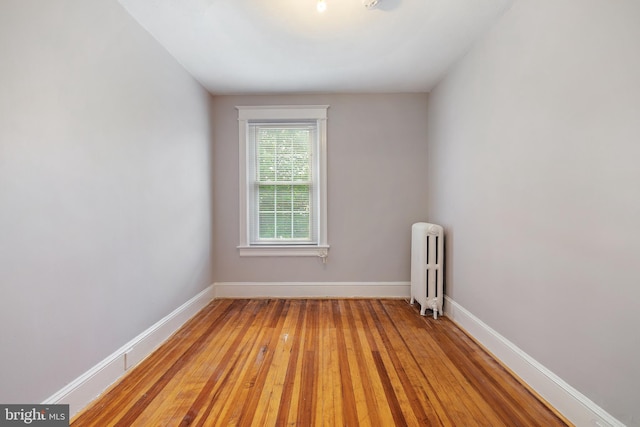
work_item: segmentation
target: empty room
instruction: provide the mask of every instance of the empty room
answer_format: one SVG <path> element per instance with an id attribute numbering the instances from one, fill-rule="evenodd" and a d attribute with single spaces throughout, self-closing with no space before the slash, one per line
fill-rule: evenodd
<path id="1" fill-rule="evenodd" d="M 640 426 L 640 93 L 640 0 L 0 0 L 0 425 L 147 426 L 194 425 L 253 425 Z"/>

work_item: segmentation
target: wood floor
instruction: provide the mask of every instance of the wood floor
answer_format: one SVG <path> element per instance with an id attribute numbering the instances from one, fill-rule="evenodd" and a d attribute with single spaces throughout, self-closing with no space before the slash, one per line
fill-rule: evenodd
<path id="1" fill-rule="evenodd" d="M 419 317 L 418 309 L 401 300 L 278 300 L 215 300 L 188 323 L 158 350 L 126 375 L 123 379 L 72 421 L 72 426 L 215 426 L 219 425 L 292 426 L 554 426 L 567 425 L 446 318 Z"/>

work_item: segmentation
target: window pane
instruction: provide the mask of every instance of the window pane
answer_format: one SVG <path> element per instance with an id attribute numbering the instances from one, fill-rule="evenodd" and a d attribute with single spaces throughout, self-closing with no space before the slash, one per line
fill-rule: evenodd
<path id="1" fill-rule="evenodd" d="M 302 181 L 309 181 L 311 177 L 311 158 L 312 130 L 307 127 L 290 125 L 281 127 L 275 126 L 262 126 L 258 128 L 256 137 L 257 151 L 257 173 L 256 179 L 260 181 L 277 181 L 281 182 Z"/>
<path id="2" fill-rule="evenodd" d="M 294 154 L 290 139 L 288 130 L 282 129 L 280 133 L 276 148 L 276 167 L 277 173 L 275 178 L 279 181 L 292 181 L 292 160 Z"/>
<path id="3" fill-rule="evenodd" d="M 261 212 L 259 216 L 259 239 L 272 239 L 276 237 L 275 228 L 275 213 L 271 212 Z"/>
<path id="4" fill-rule="evenodd" d="M 276 187 L 272 185 L 260 185 L 258 190 L 259 196 L 259 211 L 275 211 L 275 197 L 276 193 L 275 189 Z"/>
<path id="5" fill-rule="evenodd" d="M 293 213 L 293 238 L 306 239 L 310 238 L 310 215 L 307 213 Z"/>
<path id="6" fill-rule="evenodd" d="M 290 239 L 293 237 L 291 228 L 292 226 L 292 217 L 290 212 L 283 213 L 279 211 L 276 215 L 276 238 L 281 239 Z"/>
<path id="7" fill-rule="evenodd" d="M 283 185 L 281 186 L 277 186 L 276 197 L 276 211 L 286 211 L 290 212 L 293 208 L 292 203 L 292 185 Z"/>
<path id="8" fill-rule="evenodd" d="M 310 130 L 306 129 L 297 132 L 292 142 L 294 154 L 292 156 L 292 181 L 309 181 L 311 178 L 311 170 L 310 166 L 311 156 L 311 134 Z"/>
<path id="9" fill-rule="evenodd" d="M 261 129 L 258 134 L 257 173 L 257 179 L 260 181 L 275 181 L 276 177 L 275 156 L 275 148 L 276 146 L 275 139 L 268 134 L 264 129 Z"/>
<path id="10" fill-rule="evenodd" d="M 310 185 L 296 185 L 292 187 L 292 200 L 293 210 L 297 212 L 310 212 L 311 205 L 310 194 Z"/>

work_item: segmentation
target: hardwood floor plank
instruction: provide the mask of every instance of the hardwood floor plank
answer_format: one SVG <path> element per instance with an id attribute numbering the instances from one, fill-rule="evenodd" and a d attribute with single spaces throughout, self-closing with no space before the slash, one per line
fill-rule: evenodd
<path id="1" fill-rule="evenodd" d="M 339 387 L 342 381 L 340 375 L 340 367 L 338 353 L 338 341 L 335 323 L 333 321 L 332 302 L 325 300 L 321 302 L 322 307 L 321 314 L 322 318 L 321 327 L 322 344 L 321 359 L 321 381 L 322 383 L 320 401 L 322 405 L 318 405 L 318 411 L 316 415 L 316 419 L 322 419 L 327 427 L 342 425 L 343 402 Z"/>
<path id="2" fill-rule="evenodd" d="M 254 378 L 250 379 L 253 383 L 251 392 L 245 397 L 241 412 L 240 425 L 250 425 L 257 411 L 263 391 L 268 387 L 267 382 L 267 377 L 272 365 L 281 330 L 284 324 L 288 303 L 284 300 L 279 300 L 276 304 L 276 308 L 270 317 L 270 323 L 261 346 L 262 357 L 257 359 L 257 371 Z"/>
<path id="3" fill-rule="evenodd" d="M 249 384 L 245 381 L 252 368 L 253 363 L 260 351 L 259 341 L 260 335 L 265 330 L 262 326 L 265 322 L 268 315 L 268 308 L 273 306 L 264 300 L 259 300 L 256 310 L 250 313 L 242 332 L 235 344 L 236 350 L 231 359 L 233 363 L 233 369 L 229 370 L 229 379 L 221 389 L 210 405 L 212 409 L 206 415 L 199 424 L 205 426 L 211 424 L 211 420 L 215 420 L 223 425 L 237 425 L 237 421 L 240 415 L 240 408 L 244 402 L 242 398 L 246 395 Z"/>
<path id="4" fill-rule="evenodd" d="M 360 379 L 364 389 L 367 406 L 371 419 L 372 425 L 393 425 L 393 416 L 386 398 L 383 384 L 378 374 L 374 357 L 374 350 L 377 351 L 377 345 L 370 346 L 368 336 L 371 334 L 369 328 L 365 326 L 366 321 L 361 316 L 361 312 L 358 307 L 360 301 L 347 301 L 349 309 L 347 316 L 350 328 L 355 333 L 351 334 L 354 338 L 354 347 Z"/>
<path id="5" fill-rule="evenodd" d="M 181 372 L 174 377 L 174 382 L 166 387 L 166 392 L 158 396 L 155 407 L 149 406 L 145 412 L 139 416 L 134 425 L 182 425 L 201 424 L 203 415 L 212 408 L 208 405 L 210 395 L 217 393 L 229 380 L 229 376 L 236 366 L 235 349 L 234 345 L 240 340 L 243 333 L 247 327 L 247 321 L 252 308 L 250 303 L 234 305 L 234 316 L 228 320 L 238 327 L 230 328 L 226 341 L 216 334 L 208 334 L 202 337 L 207 341 L 208 345 L 203 348 L 199 358 L 192 360 L 192 368 Z M 185 401 L 183 406 L 173 413 L 163 410 L 164 402 L 174 400 L 172 393 L 178 390 L 182 391 L 185 384 L 189 384 L 188 388 L 193 388 L 191 400 Z"/>
<path id="6" fill-rule="evenodd" d="M 392 426 L 564 426 L 568 425 L 446 317 L 436 320 L 420 316 L 416 308 L 401 300 L 266 300 L 217 300 L 207 306 L 157 350 L 72 421 L 72 426 L 208 426 L 227 425 L 250 426 Z"/>
<path id="7" fill-rule="evenodd" d="M 410 407 L 413 416 L 409 418 L 409 425 L 434 426 L 442 425 L 439 421 L 433 407 L 428 400 L 420 400 L 419 395 L 419 391 L 414 385 L 412 381 L 412 375 L 410 372 L 412 368 L 408 362 L 402 360 L 405 348 L 402 347 L 400 352 L 394 347 L 394 343 L 390 337 L 388 332 L 394 332 L 385 328 L 384 323 L 379 317 L 387 315 L 382 310 L 382 304 L 378 301 L 374 302 L 368 301 L 369 314 L 371 318 L 372 325 L 376 328 L 377 334 L 376 338 L 382 343 L 381 347 L 390 360 L 385 364 L 387 372 L 393 378 L 392 383 L 398 390 L 398 395 L 403 396 L 402 401 L 403 407 Z"/>
<path id="8" fill-rule="evenodd" d="M 295 324 L 299 315 L 300 309 L 299 301 L 293 300 L 288 301 L 283 312 L 282 326 L 279 331 L 277 344 L 274 350 L 274 357 L 267 373 L 266 383 L 265 387 L 260 395 L 258 408 L 251 425 L 256 426 L 261 426 L 276 425 L 276 421 L 279 411 L 282 398 L 288 365 L 294 340 L 289 337 L 295 333 Z"/>
<path id="9" fill-rule="evenodd" d="M 318 392 L 318 379 L 319 373 L 317 369 L 318 365 L 318 354 L 320 350 L 319 343 L 319 333 L 318 329 L 319 321 L 319 304 L 317 300 L 311 300 L 308 304 L 305 324 L 304 347 L 304 352 L 302 356 L 301 383 L 300 392 L 298 400 L 298 410 L 297 425 L 312 425 L 315 421 Z"/>
<path id="10" fill-rule="evenodd" d="M 417 316 L 402 317 L 402 307 L 398 308 L 398 304 L 385 304 L 384 307 L 393 323 L 395 331 L 413 362 L 417 367 L 417 378 L 420 383 L 425 386 L 428 398 L 434 405 L 439 417 L 445 417 L 448 425 L 479 425 L 478 419 L 472 415 L 477 410 L 464 390 L 464 384 L 457 383 L 452 375 L 446 356 L 439 359 L 434 356 L 428 347 L 435 345 L 434 341 L 430 340 L 423 342 L 424 337 L 415 334 L 413 329 L 420 325 L 420 320 Z"/>
<path id="11" fill-rule="evenodd" d="M 332 310 L 334 325 L 335 323 L 337 342 L 337 363 L 339 367 L 339 382 L 335 385 L 339 386 L 338 392 L 343 402 L 342 406 L 343 410 L 342 415 L 342 425 L 349 426 L 355 426 L 359 425 L 360 420 L 357 413 L 356 396 L 353 383 L 347 355 L 348 354 L 347 341 L 345 337 L 345 327 L 343 324 L 343 314 L 344 310 L 341 306 L 339 301 L 335 300 L 332 305 L 333 311 Z"/>
<path id="12" fill-rule="evenodd" d="M 189 425 L 195 421 L 218 382 L 218 387 L 227 380 L 224 374 L 230 360 L 234 360 L 234 355 L 230 348 L 242 332 L 241 328 L 231 330 L 225 338 L 220 334 L 212 333 L 202 337 L 206 340 L 206 345 L 202 347 L 200 352 L 190 363 L 192 367 L 177 373 L 158 396 L 136 420 L 134 425 L 167 425 L 175 420 L 181 420 L 181 425 Z M 245 322 L 246 314 L 249 309 L 247 304 L 238 304 L 233 306 L 233 316 L 227 320 L 241 326 Z M 166 402 L 179 400 L 182 404 L 176 406 L 174 411 L 166 410 Z M 180 399 L 176 399 L 175 393 L 177 389 Z"/>
<path id="13" fill-rule="evenodd" d="M 278 309 L 277 305 L 267 305 L 265 310 L 260 310 L 266 314 L 262 317 L 261 312 L 253 314 L 247 329 L 242 334 L 242 340 L 238 343 L 240 347 L 234 358 L 241 364 L 225 388 L 224 396 L 228 396 L 224 400 L 224 404 L 219 412 L 209 414 L 206 423 L 203 418 L 203 425 L 207 425 L 208 418 L 213 417 L 228 425 L 236 425 L 243 414 L 242 410 L 254 389 L 257 376 L 263 364 L 268 347 L 268 335 L 269 329 L 262 326 L 264 324 L 269 324 L 272 317 L 272 312 Z"/>
<path id="14" fill-rule="evenodd" d="M 283 387 L 283 392 L 279 407 L 275 425 L 288 425 L 289 419 L 289 411 L 294 401 L 293 394 L 296 383 L 296 374 L 301 343 L 302 333 L 301 333 L 305 315 L 306 302 L 303 302 L 298 313 L 296 325 L 296 331 L 298 334 L 293 333 L 291 336 L 292 340 L 292 344 Z"/>
<path id="15" fill-rule="evenodd" d="M 499 426 L 503 424 L 500 418 L 496 416 L 492 408 L 483 401 L 482 396 L 477 394 L 476 390 L 471 388 L 448 354 L 441 349 L 437 340 L 424 340 L 422 334 L 425 329 L 432 328 L 430 324 L 423 322 L 423 317 L 402 317 L 403 322 L 398 325 L 398 333 L 402 336 L 414 357 L 421 361 L 420 366 L 426 378 L 437 379 L 429 382 L 434 386 L 437 398 L 442 400 L 445 407 L 449 408 L 447 414 L 452 420 L 454 425 L 477 426 Z M 397 304 L 390 304 L 386 306 L 398 317 L 406 311 L 405 307 Z"/>

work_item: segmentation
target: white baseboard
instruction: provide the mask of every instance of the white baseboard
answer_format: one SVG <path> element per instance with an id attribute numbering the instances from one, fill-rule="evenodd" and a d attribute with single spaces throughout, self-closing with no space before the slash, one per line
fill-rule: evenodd
<path id="1" fill-rule="evenodd" d="M 468 333 L 483 346 L 570 421 L 577 426 L 616 427 L 625 427 L 622 423 L 545 367 L 450 298 L 445 295 L 445 315 Z"/>
<path id="2" fill-rule="evenodd" d="M 410 298 L 410 282 L 222 282 L 213 284 L 215 298 L 341 298 L 353 298 L 357 297 L 370 298 Z"/>
<path id="3" fill-rule="evenodd" d="M 43 404 L 70 404 L 70 417 L 72 417 L 97 397 L 124 374 L 126 370 L 134 366 L 146 357 L 191 318 L 209 303 L 214 298 L 213 285 L 211 285 L 146 330 L 76 379 L 44 401 Z"/>

